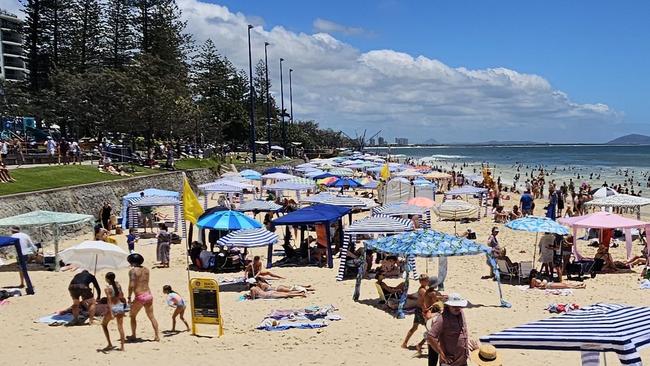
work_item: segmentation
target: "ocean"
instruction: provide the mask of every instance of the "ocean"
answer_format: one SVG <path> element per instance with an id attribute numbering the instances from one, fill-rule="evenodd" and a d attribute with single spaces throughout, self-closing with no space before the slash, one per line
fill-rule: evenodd
<path id="1" fill-rule="evenodd" d="M 632 179 L 633 183 L 627 182 L 628 188 L 634 188 L 635 192 L 641 191 L 643 196 L 650 197 L 650 146 L 581 145 L 510 145 L 506 146 L 448 145 L 450 146 L 420 147 L 365 148 L 368 152 L 393 155 L 399 154 L 418 159 L 427 159 L 431 164 L 441 166 L 447 169 L 453 168 L 458 171 L 462 168 L 464 173 L 480 172 L 480 163 L 487 163 L 493 168 L 494 176 L 500 177 L 504 183 L 511 184 L 516 173 L 521 174 L 520 184 L 532 171 L 541 166 L 550 173 L 550 178 L 560 183 L 572 179 L 577 183 L 587 182 L 596 188 L 606 182 L 609 186 L 626 183 L 626 179 Z M 468 164 L 463 169 L 461 164 Z"/>

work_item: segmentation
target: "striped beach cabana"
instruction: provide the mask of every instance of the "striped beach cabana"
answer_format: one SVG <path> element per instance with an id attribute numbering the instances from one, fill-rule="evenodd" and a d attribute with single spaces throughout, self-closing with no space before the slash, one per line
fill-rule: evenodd
<path id="1" fill-rule="evenodd" d="M 639 353 L 640 349 L 650 344 L 650 307 L 637 307 L 618 304 L 606 304 L 601 303 L 550 318 L 536 321 L 501 331 L 481 338 L 482 342 L 489 343 L 499 348 L 568 351 L 582 351 L 582 365 L 598 365 L 598 353 L 611 352 L 616 353 L 622 365 L 641 366 L 642 360 Z"/>
<path id="2" fill-rule="evenodd" d="M 178 232 L 179 225 L 182 233 L 181 237 L 184 238 L 186 237 L 184 218 L 182 214 L 183 210 L 183 203 L 178 197 L 168 196 L 146 196 L 144 197 L 137 197 L 128 199 L 128 217 L 129 227 L 138 228 L 139 226 L 139 208 L 144 207 L 173 207 L 174 211 L 174 230 Z"/>
<path id="3" fill-rule="evenodd" d="M 377 216 L 371 216 L 355 221 L 344 230 L 344 238 L 341 250 L 340 266 L 337 277 L 337 281 L 342 281 L 344 277 L 347 255 L 352 243 L 356 242 L 357 235 L 370 235 L 376 238 L 378 235 L 391 235 L 414 229 L 410 220 L 381 215 Z M 363 270 L 365 273 L 365 263 L 362 262 Z"/>

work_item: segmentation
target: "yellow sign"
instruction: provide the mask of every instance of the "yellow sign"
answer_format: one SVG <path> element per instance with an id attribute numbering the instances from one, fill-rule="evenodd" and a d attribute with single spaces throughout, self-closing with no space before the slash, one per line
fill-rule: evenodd
<path id="1" fill-rule="evenodd" d="M 196 278 L 192 278 L 190 281 L 191 307 L 192 323 L 192 334 L 196 336 L 196 324 L 213 324 L 219 326 L 219 336 L 223 336 L 223 321 L 220 310 L 219 291 L 219 284 L 214 279 Z"/>

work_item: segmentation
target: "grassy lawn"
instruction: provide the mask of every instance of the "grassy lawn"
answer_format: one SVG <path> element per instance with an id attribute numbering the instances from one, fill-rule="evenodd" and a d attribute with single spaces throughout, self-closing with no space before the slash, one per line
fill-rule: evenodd
<path id="1" fill-rule="evenodd" d="M 27 168 L 13 169 L 10 172 L 12 176 L 17 181 L 12 183 L 0 183 L 0 195 L 4 195 L 25 192 L 63 187 L 75 185 L 92 183 L 127 178 L 123 177 L 99 172 L 96 166 L 78 165 L 69 165 L 65 166 L 54 166 Z M 136 167 L 136 172 L 131 176 L 139 176 L 159 173 L 162 171 Z"/>
<path id="2" fill-rule="evenodd" d="M 175 168 L 179 170 L 185 170 L 207 168 L 215 168 L 220 164 L 215 160 L 209 159 L 186 158 L 179 160 L 175 161 Z"/>

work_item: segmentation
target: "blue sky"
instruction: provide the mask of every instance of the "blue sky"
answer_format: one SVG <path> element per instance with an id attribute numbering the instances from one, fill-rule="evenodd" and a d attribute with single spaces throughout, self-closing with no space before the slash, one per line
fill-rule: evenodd
<path id="1" fill-rule="evenodd" d="M 313 19 L 320 18 L 351 27 L 362 28 L 365 32 L 349 35 L 337 32 L 336 37 L 364 51 L 384 48 L 437 59 L 453 67 L 462 66 L 472 68 L 505 67 L 522 72 L 540 75 L 580 103 L 601 102 L 625 113 L 625 122 L 645 124 L 650 123 L 650 111 L 647 102 L 650 97 L 650 73 L 647 68 L 650 57 L 650 1 L 470 1 L 464 0 L 444 1 L 342 1 L 338 0 L 318 1 L 232 1 L 218 1 L 232 10 L 263 18 L 266 28 L 280 25 L 296 32 L 314 32 Z"/>
<path id="2" fill-rule="evenodd" d="M 272 42 L 269 52 L 272 93 L 279 99 L 279 72 L 276 61 L 284 56 L 286 68 L 294 68 L 294 119 L 314 119 L 323 126 L 343 130 L 348 133 L 383 130 L 382 135 L 388 139 L 407 137 L 414 143 L 433 138 L 441 142 L 500 140 L 531 140 L 539 142 L 603 142 L 627 133 L 650 133 L 650 74 L 647 63 L 650 58 L 650 1 L 521 1 L 423 1 L 380 0 L 376 1 L 312 1 L 176 0 L 187 22 L 187 30 L 199 44 L 210 37 L 221 53 L 242 69 L 248 70 L 246 26 L 251 23 L 257 25 L 252 34 L 254 59 L 263 58 L 263 41 Z M 0 8 L 17 9 L 17 0 L 0 0 Z"/>

